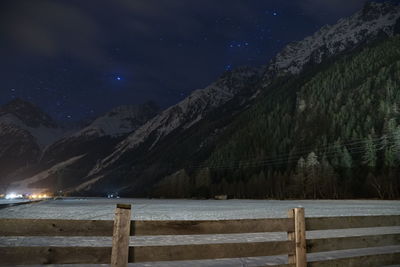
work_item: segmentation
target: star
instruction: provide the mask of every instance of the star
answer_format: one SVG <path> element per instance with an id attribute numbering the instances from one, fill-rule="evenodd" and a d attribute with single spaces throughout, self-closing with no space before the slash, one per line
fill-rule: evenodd
<path id="1" fill-rule="evenodd" d="M 115 79 L 118 81 L 121 81 L 123 79 L 119 76 L 118 75 Z"/>

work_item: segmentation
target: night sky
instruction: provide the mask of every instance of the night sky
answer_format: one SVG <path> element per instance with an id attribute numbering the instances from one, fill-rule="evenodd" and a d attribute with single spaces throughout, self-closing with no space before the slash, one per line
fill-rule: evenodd
<path id="1" fill-rule="evenodd" d="M 18 97 L 30 101 L 38 105 L 56 119 L 64 121 L 76 121 L 96 116 L 116 106 L 124 104 L 139 104 L 151 99 L 163 108 L 176 103 L 195 89 L 203 88 L 212 82 L 225 71 L 242 65 L 253 66 L 264 64 L 289 42 L 299 40 L 319 29 L 322 25 L 335 23 L 339 18 L 350 15 L 363 6 L 365 0 L 253 0 L 249 1 L 231 0 L 16 0 L 0 0 L 0 105 Z"/>

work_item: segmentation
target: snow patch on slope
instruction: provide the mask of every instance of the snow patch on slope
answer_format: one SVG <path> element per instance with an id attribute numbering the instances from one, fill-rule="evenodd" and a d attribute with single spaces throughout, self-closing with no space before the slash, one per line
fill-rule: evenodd
<path id="1" fill-rule="evenodd" d="M 92 135 L 100 137 L 105 136 L 117 137 L 131 132 L 137 128 L 143 123 L 143 119 L 147 114 L 144 113 L 152 111 L 141 110 L 145 107 L 131 106 L 121 106 L 116 108 L 115 108 L 109 112 L 93 121 L 91 124 L 75 134 L 74 133 L 74 137 L 83 136 L 92 136 Z"/>
<path id="2" fill-rule="evenodd" d="M 130 132 L 134 130 L 137 125 L 132 122 L 132 118 L 135 118 L 137 111 L 134 107 L 128 106 L 122 106 L 117 108 L 98 118 L 89 125 L 74 135 L 75 136 L 88 135 L 105 136 L 109 136 L 116 137 Z"/>
<path id="3" fill-rule="evenodd" d="M 86 155 L 80 155 L 57 164 L 48 169 L 41 172 L 29 178 L 25 179 L 21 181 L 15 182 L 10 185 L 10 188 L 15 192 L 23 193 L 32 191 L 33 190 L 30 186 L 30 185 L 45 179 L 63 169 L 71 165 L 75 162 L 79 160 L 81 158 L 85 156 Z M 44 191 L 48 188 L 34 188 L 35 191 Z"/>

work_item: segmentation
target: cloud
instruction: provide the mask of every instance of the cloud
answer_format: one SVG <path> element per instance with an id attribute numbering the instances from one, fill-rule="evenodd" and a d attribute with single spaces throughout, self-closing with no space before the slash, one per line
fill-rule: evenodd
<path id="1" fill-rule="evenodd" d="M 0 7 L 0 34 L 13 49 L 17 47 L 22 52 L 47 58 L 56 58 L 62 56 L 73 58 L 96 65 L 106 65 L 110 57 L 110 53 L 108 47 L 113 45 L 113 37 L 118 37 L 120 42 L 129 39 L 138 39 L 143 37 L 157 39 L 161 37 L 189 40 L 207 32 L 207 24 L 203 19 L 211 17 L 228 16 L 240 23 L 252 17 L 248 5 L 242 1 L 222 0 L 218 1 L 176 0 L 89 0 L 83 1 L 67 0 L 1 0 Z M 230 35 L 229 31 L 220 33 L 222 35 Z M 113 31 L 125 33 L 117 35 Z M 161 32 L 164 36 L 159 36 Z"/>
<path id="2" fill-rule="evenodd" d="M 303 12 L 307 15 L 319 21 L 324 21 L 331 20 L 338 17 L 342 17 L 349 16 L 357 10 L 361 9 L 361 7 L 365 4 L 366 0 L 299 0 L 297 3 Z"/>
<path id="3" fill-rule="evenodd" d="M 200 33 L 208 30 L 204 18 L 206 17 L 211 18 L 228 16 L 239 23 L 252 18 L 251 10 L 249 5 L 242 1 L 222 0 L 216 1 L 180 0 L 114 0 L 114 6 L 129 13 L 125 17 L 127 26 L 134 32 L 139 34 L 150 35 L 156 32 L 159 32 L 161 27 L 167 34 L 174 36 L 179 36 L 182 38 L 189 38 L 195 36 Z"/>
<path id="4" fill-rule="evenodd" d="M 16 44 L 21 50 L 25 52 L 42 56 L 47 58 L 51 58 L 65 55 L 80 59 L 88 62 L 99 63 L 105 60 L 106 56 L 97 45 L 101 40 L 101 35 L 97 23 L 90 16 L 80 9 L 59 1 L 43 0 L 32 1 L 28 0 L 13 0 L 3 2 L 1 7 L 0 32 L 11 45 Z"/>

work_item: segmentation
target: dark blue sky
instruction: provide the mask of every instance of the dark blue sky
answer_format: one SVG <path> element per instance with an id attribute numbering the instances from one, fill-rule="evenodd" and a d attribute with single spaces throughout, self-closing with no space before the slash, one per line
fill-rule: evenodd
<path id="1" fill-rule="evenodd" d="M 162 107 L 174 104 L 196 89 L 205 87 L 225 71 L 243 65 L 255 66 L 264 64 L 289 42 L 299 40 L 317 30 L 323 25 L 335 23 L 339 18 L 350 15 L 362 7 L 364 0 L 242 0 L 33 0 L 2 0 L 0 4 L 0 105 L 15 97 L 19 97 L 37 104 L 56 119 L 75 121 L 100 114 L 115 106 L 123 104 L 139 104 L 151 99 Z"/>

